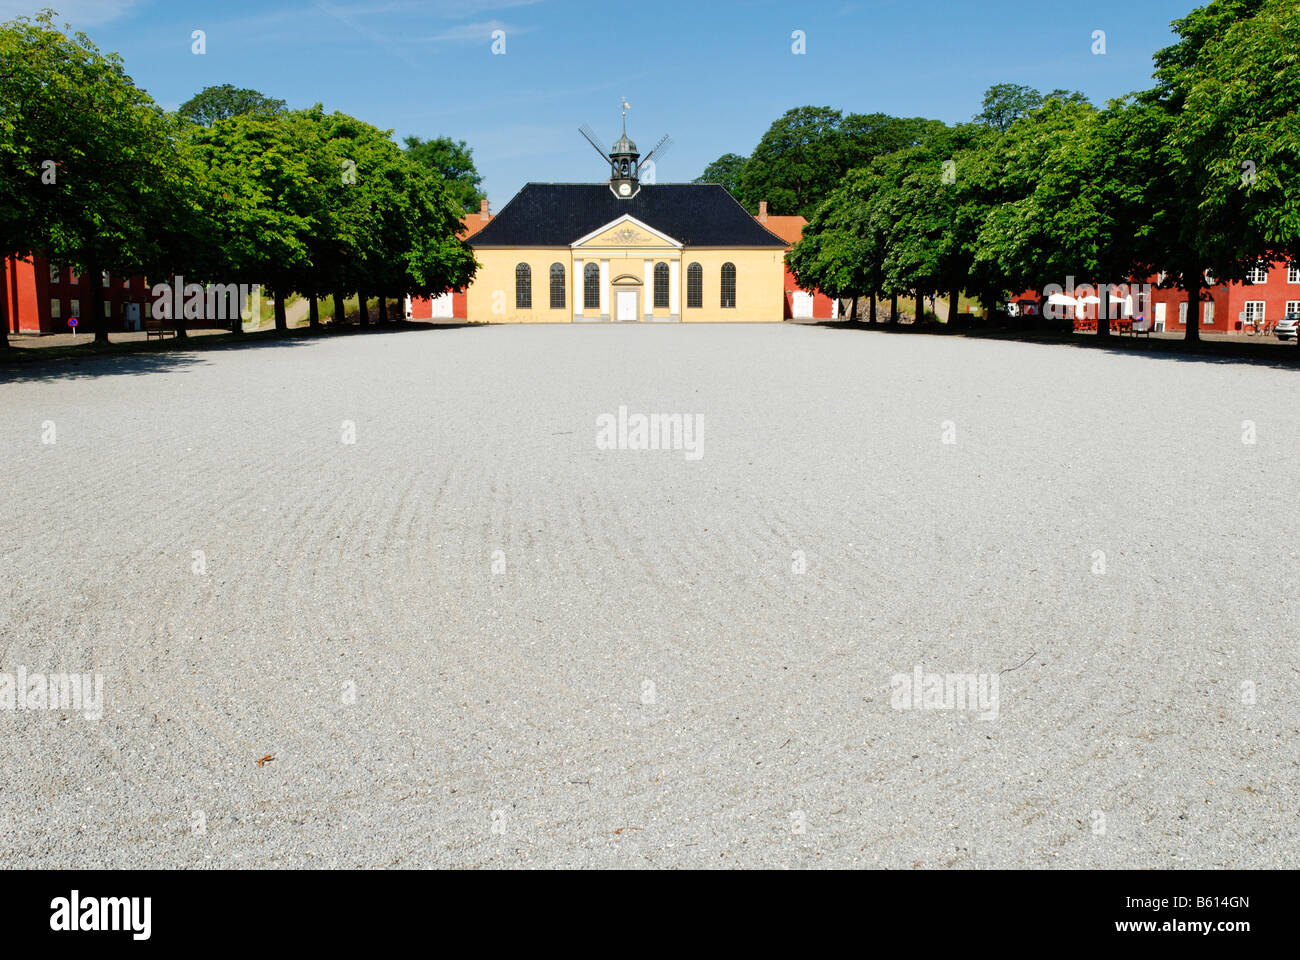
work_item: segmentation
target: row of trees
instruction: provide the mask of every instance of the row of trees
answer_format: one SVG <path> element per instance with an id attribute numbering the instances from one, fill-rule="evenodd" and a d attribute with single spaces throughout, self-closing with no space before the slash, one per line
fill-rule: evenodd
<path id="1" fill-rule="evenodd" d="M 855 156 L 844 147 L 848 119 L 824 108 L 801 108 L 778 120 L 751 158 L 723 157 L 706 171 L 706 178 L 729 176 L 741 202 L 753 209 L 759 199 L 769 199 L 774 213 L 809 215 L 804 237 L 788 257 L 799 283 L 842 296 L 870 295 L 874 321 L 876 297 L 914 293 L 918 301 L 931 292 L 976 294 L 988 308 L 1007 294 L 1070 277 L 1103 284 L 1161 274 L 1189 299 L 1187 339 L 1199 340 L 1198 309 L 1207 273 L 1220 281 L 1241 280 L 1258 261 L 1300 259 L 1300 8 L 1291 0 L 1214 0 L 1173 24 L 1179 40 L 1155 56 L 1155 86 L 1097 108 L 1078 93 L 1057 90 L 1045 96 L 1025 86 L 1003 85 L 989 89 L 981 112 L 967 125 L 883 118 L 874 125 L 906 141 L 892 147 L 887 135 Z"/>
<path id="2" fill-rule="evenodd" d="M 917 144 L 945 127 L 942 122 L 917 118 L 897 118 L 882 114 L 849 114 L 827 107 L 805 106 L 789 110 L 770 126 L 749 158 L 729 152 L 708 165 L 696 182 L 721 184 L 753 214 L 758 212 L 760 202 L 767 201 L 773 214 L 811 216 L 849 170 L 866 165 L 875 158 Z"/>
<path id="3" fill-rule="evenodd" d="M 228 86 L 209 88 L 172 114 L 161 109 L 127 76 L 120 56 L 102 54 L 86 36 L 59 31 L 49 12 L 0 24 L 0 255 L 24 257 L 36 253 L 94 278 L 103 270 L 118 276 L 185 277 L 187 281 L 265 285 L 274 296 L 276 328 L 286 330 L 285 298 L 294 291 L 309 299 L 309 323 L 319 323 L 317 298 L 333 296 L 335 320 L 342 320 L 345 295 L 358 292 L 364 310 L 368 295 L 379 295 L 381 320 L 389 297 L 434 294 L 467 284 L 476 270 L 472 254 L 457 237 L 465 210 L 477 207 L 480 181 L 464 143 L 408 139 L 405 151 L 385 132 L 345 114 L 286 109 L 283 102 Z M 89 317 L 98 340 L 107 341 L 100 284 L 93 282 Z M 9 326 L 0 297 L 0 338 Z M 185 320 L 176 317 L 177 335 L 185 336 Z"/>

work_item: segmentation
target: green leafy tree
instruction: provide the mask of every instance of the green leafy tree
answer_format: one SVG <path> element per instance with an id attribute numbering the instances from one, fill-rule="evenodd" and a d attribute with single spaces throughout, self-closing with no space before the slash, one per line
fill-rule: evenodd
<path id="1" fill-rule="evenodd" d="M 235 87 L 229 83 L 205 88 L 178 108 L 177 115 L 183 119 L 208 128 L 221 120 L 240 115 L 257 115 L 272 116 L 285 112 L 285 101 L 268 97 L 255 90 Z"/>
<path id="2" fill-rule="evenodd" d="M 191 128 L 190 143 L 197 159 L 206 171 L 217 246 L 227 272 L 227 282 L 257 283 L 269 287 L 275 299 L 275 325 L 280 332 L 286 329 L 285 299 L 291 291 L 309 289 L 313 281 L 312 247 L 326 219 L 325 182 L 338 174 L 331 166 L 315 125 L 300 114 L 290 113 L 273 116 L 253 114 L 231 116 L 206 128 Z"/>
<path id="3" fill-rule="evenodd" d="M 423 168 L 443 183 L 445 189 L 463 212 L 477 212 L 486 194 L 480 189 L 483 178 L 478 172 L 473 161 L 473 151 L 465 142 L 442 137 L 426 141 L 414 136 L 405 138 L 405 151 L 408 158 L 417 165 Z"/>
<path id="4" fill-rule="evenodd" d="M 1016 121 L 1028 115 L 1043 104 L 1043 95 L 1037 90 L 1028 86 L 1016 84 L 997 84 L 988 88 L 984 95 L 981 112 L 974 117 L 975 122 L 989 126 L 1000 132 L 1004 132 Z"/>
<path id="5" fill-rule="evenodd" d="M 187 174 L 178 152 L 176 129 L 163 112 L 130 80 L 118 55 L 103 55 L 84 34 L 69 35 L 56 28 L 48 11 L 33 19 L 21 18 L 0 26 L 0 186 L 4 201 L 0 214 L 0 243 L 5 254 L 23 256 L 38 252 L 53 262 L 74 266 L 90 280 L 90 323 L 97 341 L 108 341 L 101 272 L 127 277 L 160 259 L 161 225 L 177 225 L 178 196 Z"/>
<path id="6" fill-rule="evenodd" d="M 771 213 L 783 215 L 799 214 L 808 216 L 833 189 L 842 173 L 839 127 L 842 120 L 841 112 L 832 108 L 806 106 L 789 110 L 770 126 L 742 170 L 737 199 L 752 213 L 756 213 L 760 201 L 767 200 Z"/>
<path id="7" fill-rule="evenodd" d="M 1172 24 L 1180 40 L 1155 55 L 1157 86 L 1141 95 L 1140 102 L 1164 114 L 1167 137 L 1159 146 L 1167 174 L 1158 206 L 1166 223 L 1167 267 L 1188 298 L 1186 340 L 1199 341 L 1200 300 L 1207 267 L 1220 280 L 1242 279 L 1246 268 L 1267 251 L 1267 229 L 1260 231 L 1260 219 L 1268 216 L 1286 190 L 1278 177 L 1286 168 L 1286 161 L 1275 162 L 1263 183 L 1248 183 L 1241 164 L 1260 161 L 1238 150 L 1277 160 L 1289 151 L 1294 158 L 1295 138 L 1284 135 L 1288 125 L 1294 130 L 1294 102 L 1278 103 L 1289 85 L 1294 90 L 1296 69 L 1295 46 L 1269 49 L 1264 44 L 1294 36 L 1295 5 L 1254 0 L 1214 0 Z M 1263 83 L 1266 93 L 1257 105 L 1242 95 L 1242 84 Z M 1260 136 L 1269 128 L 1283 138 L 1271 147 Z M 1231 108 L 1246 111 L 1234 116 L 1217 96 L 1231 97 Z M 1259 30 L 1259 44 L 1249 35 Z"/>
<path id="8" fill-rule="evenodd" d="M 1099 111 L 1085 103 L 1050 99 L 1045 107 L 1013 124 L 1005 138 L 1003 182 L 1012 196 L 992 208 L 979 237 L 982 256 L 993 259 L 1015 287 L 1036 286 L 1051 278 L 1063 287 L 1070 276 L 1082 283 L 1108 284 L 1125 282 L 1141 269 L 1159 232 L 1148 208 L 1153 180 L 1160 175 L 1160 166 L 1136 141 L 1145 118 L 1137 105 L 1114 104 L 1109 111 Z M 1109 336 L 1109 323 L 1098 322 L 1098 336 Z M 1102 302 L 1098 313 L 1106 313 L 1108 304 Z"/>
<path id="9" fill-rule="evenodd" d="M 880 114 L 843 116 L 840 111 L 827 107 L 804 106 L 790 110 L 771 125 L 740 172 L 736 197 L 753 214 L 761 201 L 767 200 L 772 214 L 810 216 L 852 168 L 864 165 L 875 157 L 918 144 L 945 127 L 942 123 L 915 118 L 901 119 Z"/>
<path id="10" fill-rule="evenodd" d="M 735 196 L 739 189 L 740 178 L 748 158 L 732 153 L 726 153 L 708 165 L 702 174 L 693 182 L 700 183 L 714 183 L 722 185 L 728 192 Z"/>
<path id="11" fill-rule="evenodd" d="M 308 241 L 310 264 L 296 289 L 307 294 L 313 305 L 318 295 L 335 295 L 335 319 L 339 321 L 345 291 L 357 290 L 365 318 L 370 294 L 379 294 L 379 319 L 386 319 L 389 299 L 406 295 L 431 295 L 469 283 L 476 266 L 469 248 L 458 238 L 464 212 L 464 180 L 447 183 L 434 168 L 418 162 L 392 140 L 391 134 L 343 113 L 326 114 L 319 105 L 298 115 L 298 121 L 311 125 L 324 158 L 323 201 L 316 231 Z"/>
<path id="12" fill-rule="evenodd" d="M 1195 339 L 1201 269 L 1207 267 L 1217 280 L 1239 280 L 1259 261 L 1300 259 L 1300 122 L 1300 7 L 1284 0 L 1216 0 L 1174 24 L 1182 42 L 1158 54 L 1158 103 L 1172 115 L 1169 143 L 1182 174 L 1173 209 L 1179 219 L 1181 247 L 1194 252 L 1183 272 L 1189 303 L 1188 338 Z"/>

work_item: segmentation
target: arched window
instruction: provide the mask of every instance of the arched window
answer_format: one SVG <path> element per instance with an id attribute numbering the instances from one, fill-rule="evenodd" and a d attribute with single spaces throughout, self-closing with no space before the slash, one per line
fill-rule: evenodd
<path id="1" fill-rule="evenodd" d="M 519 263 L 516 268 L 516 309 L 531 309 L 531 269 L 527 263 Z"/>
<path id="2" fill-rule="evenodd" d="M 655 264 L 653 276 L 654 284 L 653 300 L 654 308 L 668 309 L 669 305 L 669 279 L 670 273 L 668 263 L 660 262 Z"/>
<path id="3" fill-rule="evenodd" d="M 703 272 L 701 264 L 696 262 L 689 264 L 687 272 L 687 307 L 698 309 L 703 307 Z"/>
<path id="4" fill-rule="evenodd" d="M 721 270 L 721 298 L 720 307 L 725 308 L 736 308 L 736 266 L 731 263 L 724 263 Z"/>
<path id="5" fill-rule="evenodd" d="M 550 309 L 563 309 L 566 305 L 566 274 L 565 267 L 559 262 L 552 264 L 550 268 Z"/>
<path id="6" fill-rule="evenodd" d="M 598 310 L 600 306 L 600 271 L 598 263 L 590 262 L 584 266 L 584 310 Z"/>

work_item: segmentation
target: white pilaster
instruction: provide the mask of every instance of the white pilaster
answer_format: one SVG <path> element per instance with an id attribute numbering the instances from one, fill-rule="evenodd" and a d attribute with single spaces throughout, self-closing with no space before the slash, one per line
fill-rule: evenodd
<path id="1" fill-rule="evenodd" d="M 610 319 L 610 314 L 609 301 L 610 297 L 609 268 L 609 261 L 606 259 L 602 259 L 600 265 L 600 305 L 601 319 L 607 321 Z"/>
<path id="2" fill-rule="evenodd" d="M 643 308 L 645 321 L 653 321 L 653 269 L 654 261 L 647 259 L 644 264 Z"/>
<path id="3" fill-rule="evenodd" d="M 675 321 L 680 320 L 680 259 L 674 259 L 669 262 L 670 273 L 669 284 L 670 310 L 671 319 Z"/>
<path id="4" fill-rule="evenodd" d="M 584 271 L 584 261 L 580 259 L 574 261 L 573 268 L 573 313 L 575 322 L 580 321 L 583 315 Z"/>

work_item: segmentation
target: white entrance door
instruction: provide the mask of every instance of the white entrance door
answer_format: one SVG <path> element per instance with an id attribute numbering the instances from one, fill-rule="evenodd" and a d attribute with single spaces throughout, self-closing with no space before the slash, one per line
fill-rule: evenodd
<path id="1" fill-rule="evenodd" d="M 432 308 L 431 317 L 435 319 L 451 319 L 453 316 L 453 296 L 449 291 L 444 293 L 432 299 L 431 304 Z"/>
<path id="2" fill-rule="evenodd" d="M 813 318 L 813 311 L 814 299 L 812 294 L 801 290 L 793 291 L 792 307 L 793 319 L 809 319 Z"/>
<path id="3" fill-rule="evenodd" d="M 124 315 L 124 329 L 137 331 L 141 328 L 140 317 L 140 305 L 137 303 L 127 303 Z"/>
<path id="4" fill-rule="evenodd" d="M 617 291 L 617 312 L 616 316 L 618 322 L 635 322 L 637 318 L 637 293 L 633 291 L 621 291 Z"/>
<path id="5" fill-rule="evenodd" d="M 1155 332 L 1164 332 L 1166 323 L 1166 314 L 1167 306 L 1164 302 L 1155 304 L 1154 323 L 1154 328 Z"/>

